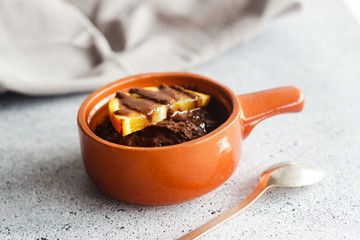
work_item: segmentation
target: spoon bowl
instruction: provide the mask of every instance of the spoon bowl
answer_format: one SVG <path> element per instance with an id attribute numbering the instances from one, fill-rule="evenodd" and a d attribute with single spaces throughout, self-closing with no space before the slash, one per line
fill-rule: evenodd
<path id="1" fill-rule="evenodd" d="M 261 176 L 267 173 L 270 177 L 268 185 L 276 186 L 289 187 L 298 187 L 311 185 L 316 183 L 320 181 L 324 177 L 325 173 L 322 169 L 316 167 L 309 164 L 298 162 L 286 162 L 277 164 L 270 167 L 263 172 Z"/>

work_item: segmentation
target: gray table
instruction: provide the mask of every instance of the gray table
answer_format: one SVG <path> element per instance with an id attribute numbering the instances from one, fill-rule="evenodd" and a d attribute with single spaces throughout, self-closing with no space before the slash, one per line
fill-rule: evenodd
<path id="1" fill-rule="evenodd" d="M 209 63 L 192 70 L 197 73 L 203 74 L 226 84 L 239 94 L 286 85 L 293 85 L 302 89 L 307 97 L 304 112 L 274 117 L 258 125 L 244 142 L 242 159 L 235 173 L 225 184 L 209 194 L 188 202 L 167 206 L 143 206 L 130 204 L 115 200 L 105 195 L 95 188 L 88 178 L 82 165 L 77 132 L 76 118 L 77 110 L 88 93 L 54 97 L 28 97 L 10 93 L 0 96 L 0 239 L 148 239 L 170 239 L 179 237 L 224 212 L 246 197 L 257 184 L 259 173 L 270 164 L 291 160 L 310 162 L 327 170 L 326 179 L 314 186 L 292 189 L 273 189 L 268 192 L 246 211 L 231 221 L 211 232 L 203 239 L 338 239 L 342 238 L 353 239 L 360 235 L 360 129 L 359 125 L 360 113 L 360 29 L 339 1 L 310 1 L 301 12 L 278 19 L 258 37 Z"/>

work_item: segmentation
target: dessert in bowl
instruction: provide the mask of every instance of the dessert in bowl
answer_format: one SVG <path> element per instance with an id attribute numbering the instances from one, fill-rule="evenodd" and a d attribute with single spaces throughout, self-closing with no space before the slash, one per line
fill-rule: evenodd
<path id="1" fill-rule="evenodd" d="M 119 91 L 115 95 L 109 102 L 108 116 L 101 123 L 97 125 L 94 132 L 98 136 L 108 141 L 128 146 L 141 147 L 159 147 L 172 145 L 192 140 L 205 135 L 221 125 L 227 118 L 228 114 L 218 102 L 209 95 L 186 89 L 178 85 L 167 86 L 165 83 L 159 86 L 155 86 L 142 88 L 130 88 L 128 92 Z"/>
<path id="2" fill-rule="evenodd" d="M 152 73 L 132 76 L 114 82 L 92 93 L 82 104 L 78 113 L 78 122 L 81 151 L 84 164 L 88 176 L 97 187 L 108 195 L 127 202 L 149 205 L 160 205 L 178 203 L 198 197 L 212 191 L 226 181 L 236 169 L 241 155 L 241 145 L 242 139 L 246 138 L 256 124 L 268 117 L 281 113 L 302 111 L 304 100 L 302 92 L 294 87 L 285 87 L 237 96 L 227 87 L 206 77 L 189 73 Z M 192 140 L 178 142 L 177 144 L 156 147 L 128 146 L 109 141 L 96 134 L 96 130 L 106 119 L 109 115 L 108 102 L 115 97 L 117 92 L 126 92 L 133 88 L 143 88 L 162 85 L 179 86 L 188 89 L 211 96 L 209 106 L 219 117 L 218 126 L 205 134 Z"/>

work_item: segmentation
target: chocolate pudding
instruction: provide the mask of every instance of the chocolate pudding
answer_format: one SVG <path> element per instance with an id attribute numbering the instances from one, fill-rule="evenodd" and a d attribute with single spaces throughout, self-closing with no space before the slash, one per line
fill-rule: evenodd
<path id="1" fill-rule="evenodd" d="M 201 137 L 215 129 L 225 122 L 228 117 L 228 113 L 216 99 L 211 98 L 207 105 L 203 107 L 199 107 L 196 93 L 188 92 L 183 88 L 179 86 L 172 86 L 160 85 L 157 92 L 154 92 L 140 88 L 133 88 L 129 90 L 129 94 L 137 94 L 142 99 L 136 99 L 127 94 L 120 92 L 116 93 L 115 97 L 125 108 L 109 112 L 115 115 L 128 116 L 132 116 L 133 112 L 138 112 L 144 115 L 150 120 L 153 118 L 153 109 L 160 104 L 168 107 L 166 119 L 157 122 L 138 131 L 125 135 L 115 129 L 112 120 L 108 113 L 100 123 L 96 124 L 94 131 L 96 135 L 110 142 L 126 146 L 141 147 L 157 147 L 173 145 L 189 141 Z M 191 110 L 179 111 L 179 108 L 174 109 L 174 102 L 184 99 L 184 94 L 186 98 L 194 100 L 195 108 Z"/>
<path id="2" fill-rule="evenodd" d="M 210 109 L 211 105 L 210 103 L 209 107 L 182 112 L 177 113 L 167 119 L 145 128 L 137 132 L 135 132 L 124 137 L 115 130 L 108 116 L 106 117 L 104 121 L 97 126 L 94 132 L 98 136 L 110 142 L 111 142 L 127 146 L 144 147 L 156 147 L 167 146 L 181 143 L 198 138 L 214 130 L 224 122 L 228 116 L 226 113 L 218 114 Z"/>

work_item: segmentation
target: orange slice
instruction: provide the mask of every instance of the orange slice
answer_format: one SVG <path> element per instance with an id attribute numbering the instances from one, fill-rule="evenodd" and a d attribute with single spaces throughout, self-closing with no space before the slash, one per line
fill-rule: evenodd
<path id="1" fill-rule="evenodd" d="M 137 110 L 131 109 L 117 96 L 111 99 L 108 104 L 110 119 L 114 128 L 123 136 L 124 136 L 143 129 L 146 127 L 166 119 L 168 115 L 178 111 L 192 110 L 193 109 L 203 107 L 208 105 L 210 101 L 210 96 L 206 94 L 185 89 L 182 90 L 194 94 L 196 98 L 191 97 L 185 93 L 179 93 L 180 98 L 177 100 L 172 100 L 170 104 L 162 104 L 153 102 L 144 98 L 140 95 L 136 93 L 122 93 L 120 94 L 126 98 L 130 97 L 136 100 L 144 101 L 152 106 L 153 106 L 151 114 L 146 115 Z M 156 92 L 160 91 L 158 87 L 145 87 L 146 90 Z"/>

